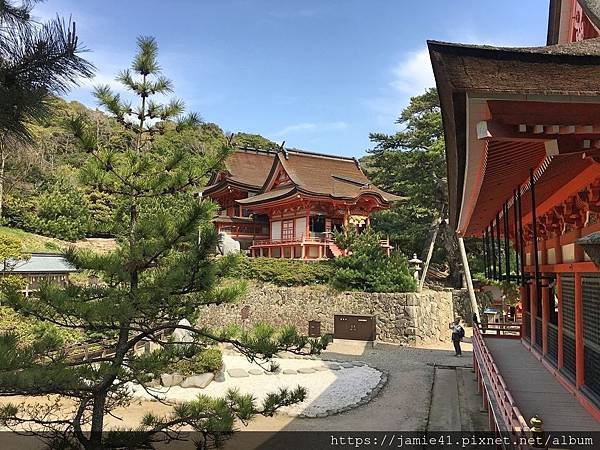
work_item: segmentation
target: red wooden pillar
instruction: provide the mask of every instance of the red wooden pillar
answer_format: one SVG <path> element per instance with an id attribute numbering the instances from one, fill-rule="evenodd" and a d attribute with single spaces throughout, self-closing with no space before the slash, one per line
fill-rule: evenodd
<path id="1" fill-rule="evenodd" d="M 582 278 L 581 273 L 575 273 L 575 338 L 576 360 L 576 385 L 578 389 L 585 383 L 584 372 L 584 352 L 583 329 L 583 316 L 582 293 Z"/>
<path id="2" fill-rule="evenodd" d="M 561 264 L 563 263 L 562 252 L 562 247 L 560 243 L 560 235 L 557 235 L 554 240 L 555 258 L 555 264 Z"/>
<path id="3" fill-rule="evenodd" d="M 549 296 L 550 290 L 547 284 L 541 287 L 542 305 L 542 352 L 545 356 L 547 353 L 547 329 L 549 317 Z"/>
<path id="4" fill-rule="evenodd" d="M 558 367 L 559 369 L 564 366 L 563 345 L 563 314 L 562 291 L 562 275 L 557 273 L 556 288 L 556 294 L 558 298 L 558 340 L 557 338 Z"/>
<path id="5" fill-rule="evenodd" d="M 272 256 L 272 247 L 268 247 L 268 257 L 271 258 Z"/>
<path id="6" fill-rule="evenodd" d="M 525 312 L 529 312 L 530 307 L 529 304 L 526 304 L 526 289 L 528 289 L 524 286 L 520 286 L 519 289 L 520 297 L 520 301 L 522 310 L 521 323 L 522 321 L 521 328 L 521 338 L 525 337 L 524 333 L 525 329 L 523 324 L 525 316 Z"/>
<path id="7" fill-rule="evenodd" d="M 574 256 L 575 262 L 581 262 L 585 261 L 585 253 L 583 247 L 575 243 L 574 246 Z M 575 232 L 575 240 L 579 239 L 582 235 L 582 231 L 581 228 L 577 228 Z"/>
<path id="8" fill-rule="evenodd" d="M 536 326 L 537 308 L 536 289 L 535 282 L 532 282 L 529 287 L 530 289 L 529 303 L 530 309 L 530 331 L 531 335 L 530 337 L 531 341 L 531 345 L 535 345 L 536 333 Z"/>
<path id="9" fill-rule="evenodd" d="M 310 209 L 311 211 L 310 203 L 307 203 L 306 210 L 306 214 L 305 235 L 305 239 L 309 239 L 310 237 Z"/>

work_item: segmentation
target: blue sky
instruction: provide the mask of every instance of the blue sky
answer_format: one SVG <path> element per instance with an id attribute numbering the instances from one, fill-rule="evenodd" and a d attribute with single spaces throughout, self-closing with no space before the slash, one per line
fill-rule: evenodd
<path id="1" fill-rule="evenodd" d="M 34 14 L 41 19 L 55 15 L 72 16 L 77 23 L 80 40 L 92 51 L 86 56 L 99 68 L 95 79 L 72 91 L 68 97 L 95 107 L 91 93 L 92 85 L 109 83 L 117 88 L 114 77 L 118 71 L 128 66 L 135 51 L 135 38 L 140 35 L 155 35 L 160 45 L 160 60 L 164 74 L 174 81 L 176 95 L 184 100 L 189 110 L 197 111 L 206 121 L 218 123 L 225 131 L 258 133 L 278 142 L 285 140 L 287 146 L 340 155 L 361 156 L 371 147 L 368 137 L 370 131 L 392 132 L 399 127 L 393 123 L 410 98 L 434 83 L 425 46 L 426 39 L 514 46 L 545 44 L 548 0 L 510 0 L 494 1 L 472 0 L 222 0 L 183 1 L 48 0 L 34 8 Z"/>

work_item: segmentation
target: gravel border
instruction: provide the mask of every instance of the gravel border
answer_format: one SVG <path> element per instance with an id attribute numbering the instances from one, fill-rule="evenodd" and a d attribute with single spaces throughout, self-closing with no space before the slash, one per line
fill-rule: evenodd
<path id="1" fill-rule="evenodd" d="M 388 372 L 368 364 L 362 361 L 360 361 L 362 367 L 366 366 L 376 370 L 381 373 L 380 379 L 376 386 L 367 394 L 361 398 L 358 402 L 338 408 L 327 410 L 323 413 L 319 413 L 314 415 L 309 415 L 302 413 L 290 413 L 286 412 L 280 414 L 292 417 L 305 418 L 313 419 L 314 418 L 324 418 L 330 416 L 341 414 L 365 405 L 377 397 L 387 382 L 388 380 Z M 278 356 L 283 359 L 308 359 L 319 360 L 325 363 L 334 363 L 338 364 L 347 363 L 351 363 L 353 361 L 336 359 L 323 359 L 313 355 L 295 355 L 291 354 L 284 357 Z M 355 367 L 359 367 L 359 365 L 355 365 Z"/>

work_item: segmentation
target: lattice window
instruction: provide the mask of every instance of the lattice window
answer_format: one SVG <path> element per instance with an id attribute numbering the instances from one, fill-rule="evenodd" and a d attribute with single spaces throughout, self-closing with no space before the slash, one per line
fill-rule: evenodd
<path id="1" fill-rule="evenodd" d="M 292 220 L 285 220 L 283 221 L 282 222 L 282 239 L 285 240 L 289 240 L 293 239 L 294 235 L 294 221 Z"/>

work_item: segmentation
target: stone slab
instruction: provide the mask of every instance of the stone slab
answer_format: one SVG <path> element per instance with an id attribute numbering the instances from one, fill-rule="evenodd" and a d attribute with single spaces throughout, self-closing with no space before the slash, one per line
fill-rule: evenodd
<path id="1" fill-rule="evenodd" d="M 264 370 L 258 369 L 249 369 L 248 372 L 251 375 L 262 375 L 264 372 Z"/>
<path id="2" fill-rule="evenodd" d="M 296 370 L 292 369 L 286 369 L 282 371 L 282 373 L 288 375 L 297 374 L 298 372 Z"/>
<path id="3" fill-rule="evenodd" d="M 316 369 L 308 368 L 300 368 L 296 371 L 301 374 L 309 374 L 317 372 L 314 370 Z"/>
<path id="4" fill-rule="evenodd" d="M 186 388 L 192 387 L 197 388 L 204 388 L 212 382 L 214 378 L 214 374 L 209 372 L 204 374 L 196 375 L 185 378 L 181 383 L 181 387 Z"/>
<path id="5" fill-rule="evenodd" d="M 184 377 L 179 374 L 175 373 L 173 374 L 162 374 L 160 378 L 161 382 L 162 385 L 166 387 L 176 386 L 180 384 L 184 379 Z"/>
<path id="6" fill-rule="evenodd" d="M 351 368 L 355 366 L 351 363 L 343 363 L 339 365 L 343 368 Z"/>
<path id="7" fill-rule="evenodd" d="M 316 371 L 326 371 L 330 369 L 326 366 L 316 366 L 312 368 Z"/>
<path id="8" fill-rule="evenodd" d="M 238 378 L 249 377 L 249 374 L 244 369 L 238 368 L 233 368 L 227 370 L 228 375 L 232 378 Z"/>

